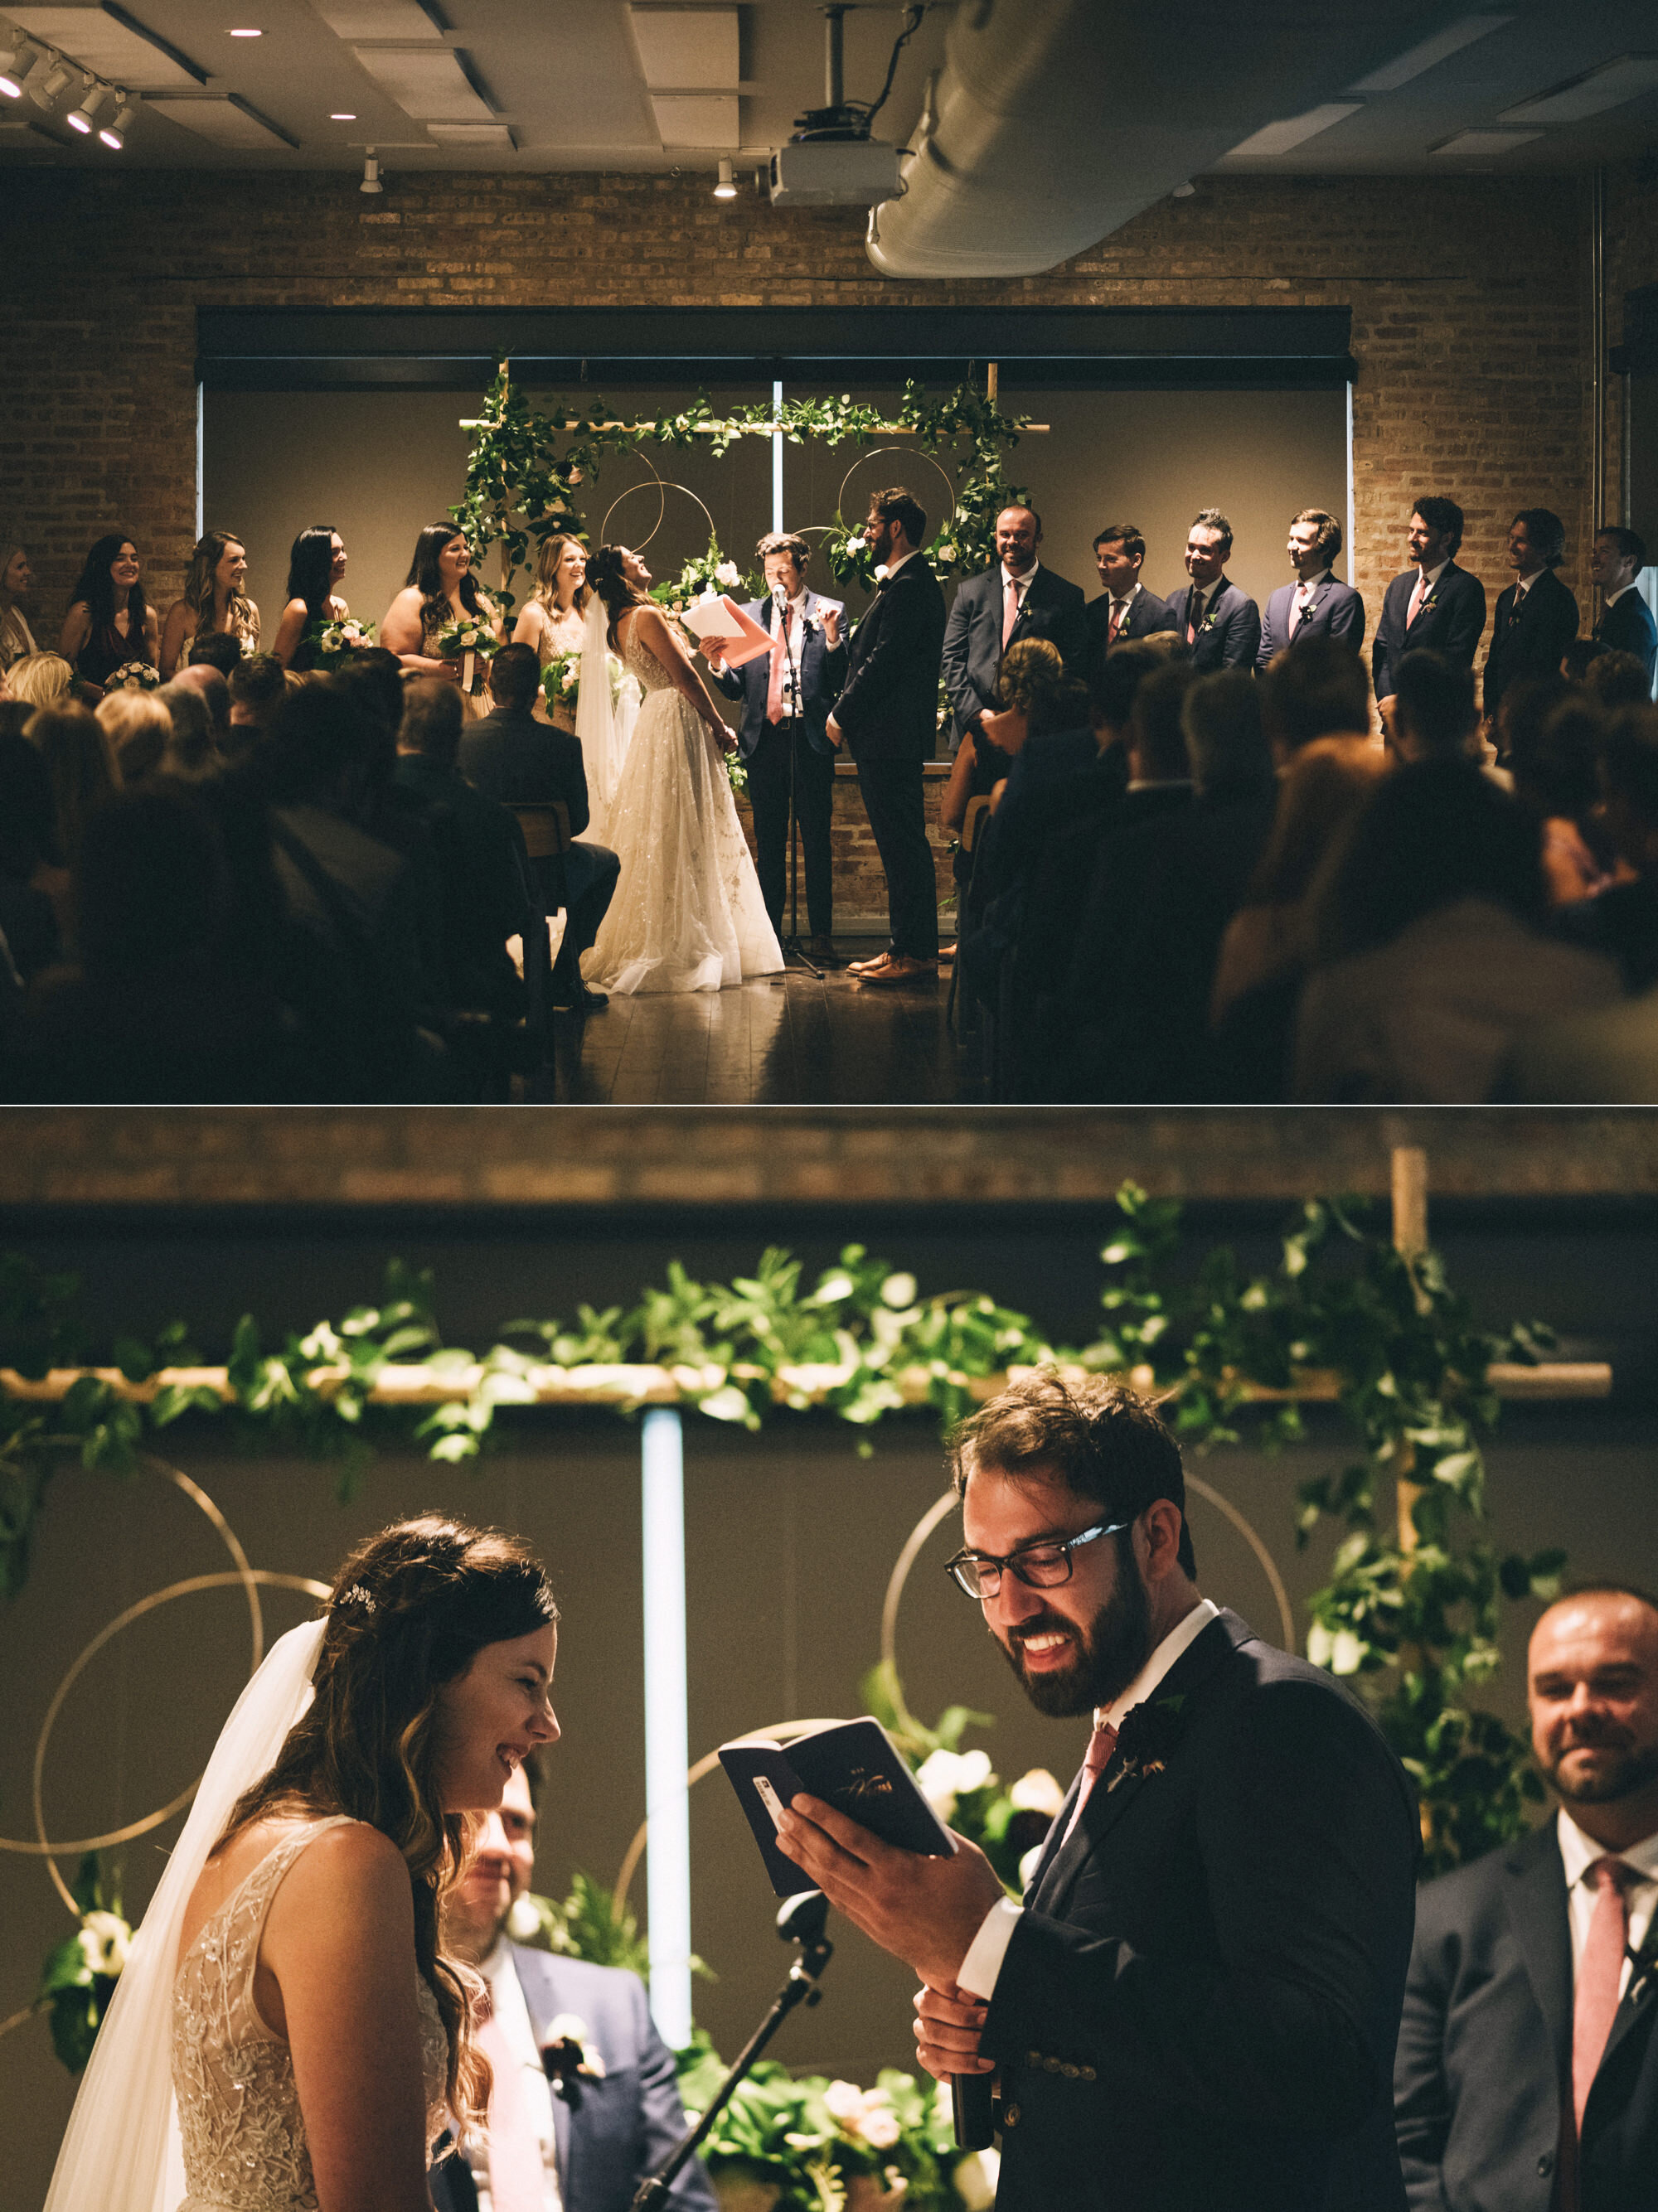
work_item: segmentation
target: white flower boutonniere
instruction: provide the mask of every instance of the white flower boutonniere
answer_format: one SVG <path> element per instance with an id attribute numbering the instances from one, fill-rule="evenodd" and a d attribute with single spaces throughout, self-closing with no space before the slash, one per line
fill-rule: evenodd
<path id="1" fill-rule="evenodd" d="M 591 2040 L 590 2030 L 580 2016 L 561 2013 L 549 2025 L 542 2048 L 543 2065 L 549 2077 L 564 2094 L 571 2082 L 582 2079 L 594 2081 L 605 2079 L 607 2070 L 602 2057 Z"/>

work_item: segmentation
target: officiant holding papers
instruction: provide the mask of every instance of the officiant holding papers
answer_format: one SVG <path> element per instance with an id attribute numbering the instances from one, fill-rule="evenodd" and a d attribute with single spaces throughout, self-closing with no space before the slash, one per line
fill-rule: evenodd
<path id="1" fill-rule="evenodd" d="M 847 654 L 842 624 L 843 605 L 808 590 L 804 580 L 810 551 L 804 538 L 791 533 L 768 533 L 757 544 L 769 595 L 742 610 L 772 637 L 771 651 L 734 666 L 725 665 L 717 638 L 704 639 L 703 651 L 719 690 L 745 708 L 738 735 L 755 829 L 758 875 L 767 912 L 781 939 L 789 889 L 791 802 L 801 839 L 809 935 L 805 951 L 819 965 L 833 963 L 831 842 L 835 752 L 824 727 L 845 677 Z"/>

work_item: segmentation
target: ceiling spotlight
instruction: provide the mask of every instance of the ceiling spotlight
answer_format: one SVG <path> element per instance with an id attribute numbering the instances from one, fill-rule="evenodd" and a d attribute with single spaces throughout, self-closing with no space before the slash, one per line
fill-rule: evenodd
<path id="1" fill-rule="evenodd" d="M 729 157 L 722 157 L 719 160 L 717 181 L 713 190 L 713 197 L 724 200 L 734 199 L 737 195 L 737 188 L 735 182 L 733 162 Z"/>
<path id="2" fill-rule="evenodd" d="M 94 129 L 99 114 L 113 95 L 103 86 L 89 81 L 89 88 L 82 103 L 65 118 L 69 126 L 81 135 L 90 135 Z"/>
<path id="3" fill-rule="evenodd" d="M 231 28 L 229 33 L 232 38 L 245 39 L 256 39 L 264 35 L 261 29 L 250 27 Z"/>
<path id="4" fill-rule="evenodd" d="M 381 168 L 374 150 L 371 147 L 367 151 L 363 179 L 359 188 L 363 194 L 375 195 L 383 193 L 384 186 L 381 178 Z"/>
<path id="5" fill-rule="evenodd" d="M 56 57 L 41 82 L 29 86 L 29 97 L 43 109 L 49 110 L 73 81 L 73 71 L 61 57 Z"/>
<path id="6" fill-rule="evenodd" d="M 1171 197 L 1177 198 L 1184 198 L 1194 196 L 1196 190 L 1195 185 L 1189 180 L 1173 188 Z"/>
<path id="7" fill-rule="evenodd" d="M 101 126 L 97 134 L 102 143 L 112 150 L 123 150 L 126 137 L 139 111 L 137 103 L 129 95 L 122 95 L 120 106 L 112 123 Z"/>
<path id="8" fill-rule="evenodd" d="M 26 79 L 42 57 L 27 39 L 19 34 L 6 33 L 6 45 L 0 46 L 0 94 L 11 99 L 20 98 Z"/>
<path id="9" fill-rule="evenodd" d="M 347 121 L 357 119 L 356 114 L 341 112 L 331 113 L 329 119 L 338 121 Z"/>

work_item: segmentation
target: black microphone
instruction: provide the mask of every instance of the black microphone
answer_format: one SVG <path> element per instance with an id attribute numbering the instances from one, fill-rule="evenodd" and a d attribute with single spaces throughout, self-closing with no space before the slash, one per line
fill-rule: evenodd
<path id="1" fill-rule="evenodd" d="M 991 2147 L 993 2138 L 992 2075 L 984 2074 L 954 2075 L 950 2077 L 954 2138 L 957 2147 L 963 2150 L 981 2150 Z"/>

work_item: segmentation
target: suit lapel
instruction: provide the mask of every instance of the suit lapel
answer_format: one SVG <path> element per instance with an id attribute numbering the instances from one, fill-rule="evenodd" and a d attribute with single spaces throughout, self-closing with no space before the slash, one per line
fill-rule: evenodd
<path id="1" fill-rule="evenodd" d="M 512 1954 L 539 2045 L 545 2045 L 551 2023 L 564 2008 L 559 2002 L 557 1962 L 547 1954 L 514 1945 Z M 570 2156 L 571 2114 L 569 2104 L 554 2088 L 551 2097 L 556 2152 L 556 2161 L 561 2194 L 567 2206 L 571 2202 Z"/>
<path id="2" fill-rule="evenodd" d="M 1557 2063 L 1564 2068 L 1570 2065 L 1572 2025 L 1572 1960 L 1564 1875 L 1555 1826 L 1551 1822 L 1518 1845 L 1505 1862 L 1504 1903 L 1538 2002 L 1555 2049 Z"/>
<path id="3" fill-rule="evenodd" d="M 1641 1957 L 1648 1964 L 1631 1967 L 1631 1978 L 1612 2022 L 1600 2063 L 1605 2068 L 1620 2045 L 1643 2021 L 1649 2022 L 1658 2013 L 1658 1928 L 1649 1928 Z"/>

